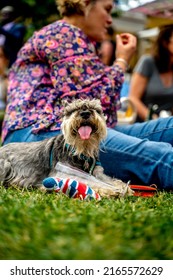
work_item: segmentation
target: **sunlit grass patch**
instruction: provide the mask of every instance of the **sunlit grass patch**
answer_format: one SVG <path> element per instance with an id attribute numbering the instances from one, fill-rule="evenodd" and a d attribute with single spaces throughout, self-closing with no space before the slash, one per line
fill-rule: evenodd
<path id="1" fill-rule="evenodd" d="M 35 190 L 31 192 L 4 188 L 0 186 L 0 259 L 96 259 L 173 259 L 173 241 L 172 237 L 173 227 L 173 194 L 164 192 L 150 198 L 136 197 L 130 197 L 123 199 L 102 199 L 100 202 L 96 201 L 81 201 L 77 199 L 70 199 L 63 195 L 58 195 L 54 193 L 47 195 Z"/>

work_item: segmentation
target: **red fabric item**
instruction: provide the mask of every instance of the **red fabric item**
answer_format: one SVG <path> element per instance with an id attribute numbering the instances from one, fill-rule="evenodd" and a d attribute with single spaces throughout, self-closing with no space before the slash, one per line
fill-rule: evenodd
<path id="1" fill-rule="evenodd" d="M 134 196 L 152 197 L 153 196 L 157 193 L 157 189 L 156 185 L 147 186 L 137 185 L 130 185 L 130 187 L 134 192 Z"/>

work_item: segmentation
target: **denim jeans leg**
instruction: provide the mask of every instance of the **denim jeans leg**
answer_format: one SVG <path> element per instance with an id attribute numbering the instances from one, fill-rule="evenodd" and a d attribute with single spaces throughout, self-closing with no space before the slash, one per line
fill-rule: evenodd
<path id="1" fill-rule="evenodd" d="M 32 126 L 29 126 L 29 127 L 10 132 L 5 139 L 3 145 L 13 142 L 32 142 L 44 140 L 44 139 L 56 136 L 62 132 L 60 131 L 43 131 L 36 134 L 33 134 L 32 131 Z"/>
<path id="2" fill-rule="evenodd" d="M 173 117 L 168 117 L 170 118 L 160 118 L 156 120 L 152 120 L 147 122 L 137 123 L 135 123 L 131 125 L 122 125 L 116 126 L 115 130 L 124 133 L 128 135 L 134 136 L 141 139 L 147 139 L 151 141 L 161 142 L 165 142 L 170 143 L 173 147 Z"/>
<path id="3" fill-rule="evenodd" d="M 171 144 L 162 142 L 151 141 L 146 138 L 142 139 L 120 132 L 113 129 L 108 129 L 107 139 L 101 143 L 100 155 L 100 159 L 103 166 L 106 174 L 120 179 L 126 182 L 130 179 L 132 184 L 143 184 L 147 185 L 156 184 L 160 188 L 169 189 L 173 189 L 173 149 Z M 135 130 L 132 134 L 138 134 L 139 130 L 138 128 L 135 133 Z M 127 134 L 128 129 L 123 128 L 123 129 Z M 172 136 L 173 138 L 172 124 L 171 126 Z M 168 134 L 168 129 L 167 127 L 166 134 Z M 142 138 L 142 133 L 140 130 L 141 138 Z M 150 128 L 152 133 L 152 125 Z M 128 128 L 131 129 L 133 125 Z M 156 135 L 153 136 L 156 138 Z"/>

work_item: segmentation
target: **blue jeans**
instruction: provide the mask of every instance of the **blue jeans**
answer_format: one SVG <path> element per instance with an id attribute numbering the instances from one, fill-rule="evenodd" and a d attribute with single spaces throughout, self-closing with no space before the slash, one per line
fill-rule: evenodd
<path id="1" fill-rule="evenodd" d="M 147 185 L 156 184 L 161 189 L 173 189 L 173 117 L 168 118 L 161 118 L 147 122 L 131 124 L 133 125 L 118 126 L 114 129 L 108 129 L 108 134 L 106 140 L 101 143 L 100 156 L 101 162 L 106 174 L 120 179 L 126 182 L 129 180 L 134 184 L 143 184 Z M 36 135 L 31 132 L 31 127 L 26 128 L 10 133 L 5 140 L 4 144 L 11 142 L 24 142 L 39 141 L 59 134 L 59 131 L 42 132 Z"/>

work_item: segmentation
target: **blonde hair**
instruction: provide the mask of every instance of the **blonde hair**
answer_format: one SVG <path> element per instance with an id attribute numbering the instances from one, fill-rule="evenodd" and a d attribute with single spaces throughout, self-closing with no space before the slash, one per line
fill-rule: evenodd
<path id="1" fill-rule="evenodd" d="M 56 0 L 57 7 L 59 11 L 61 16 L 70 16 L 75 14 L 84 15 L 85 10 L 87 5 L 87 3 L 93 3 L 97 1 L 98 0 Z"/>

